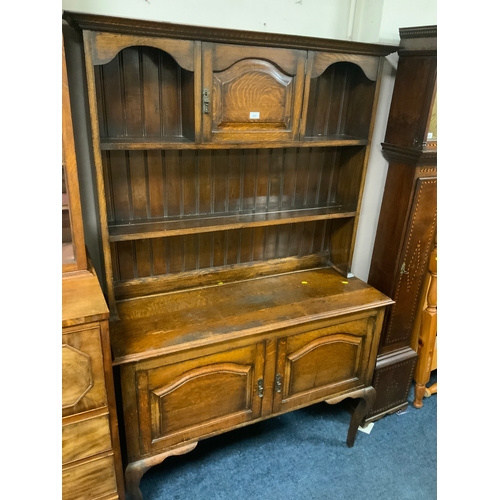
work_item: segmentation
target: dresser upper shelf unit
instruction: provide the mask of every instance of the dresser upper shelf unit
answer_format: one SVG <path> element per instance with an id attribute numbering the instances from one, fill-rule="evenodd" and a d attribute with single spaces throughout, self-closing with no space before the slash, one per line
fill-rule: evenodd
<path id="1" fill-rule="evenodd" d="M 375 398 L 371 384 L 383 314 L 391 299 L 352 275 L 351 267 L 385 57 L 398 47 L 296 36 L 179 25 L 66 12 L 64 18 L 81 31 L 84 51 L 107 299 L 111 311 L 110 332 L 115 364 L 120 372 L 124 424 L 127 447 L 126 479 L 131 500 L 143 499 L 138 486 L 144 470 L 170 456 L 191 451 L 198 440 L 323 400 L 332 404 L 348 397 L 361 399 L 351 421 L 347 444 L 352 447 L 359 424 Z"/>

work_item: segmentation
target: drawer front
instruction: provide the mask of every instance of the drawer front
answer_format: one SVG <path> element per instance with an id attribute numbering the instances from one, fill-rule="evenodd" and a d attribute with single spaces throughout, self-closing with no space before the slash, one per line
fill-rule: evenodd
<path id="1" fill-rule="evenodd" d="M 62 336 L 62 416 L 66 416 L 106 406 L 108 401 L 105 387 L 101 338 L 99 325 L 95 324 L 83 327 L 63 329 Z"/>
<path id="2" fill-rule="evenodd" d="M 62 465 L 78 460 L 88 458 L 92 456 L 112 449 L 108 414 L 96 417 L 62 426 Z"/>
<path id="3" fill-rule="evenodd" d="M 280 382 L 276 387 L 274 402 L 274 412 L 287 411 L 315 400 L 321 400 L 349 390 L 369 384 L 373 370 L 373 364 L 376 354 L 376 346 L 374 342 L 376 330 L 376 315 L 367 317 L 279 339 L 276 376 Z"/>
<path id="4" fill-rule="evenodd" d="M 157 452 L 165 448 L 187 440 L 202 437 L 259 417 L 261 410 L 261 397 L 259 397 L 259 379 L 263 378 L 264 354 L 263 343 L 221 353 L 173 363 L 167 358 L 155 367 L 147 367 L 147 363 L 139 363 L 131 374 L 122 378 L 128 450 L 136 458 L 141 455 Z M 135 388 L 135 394 L 127 389 L 132 383 Z M 139 420 L 134 420 L 137 414 Z"/>
<path id="5" fill-rule="evenodd" d="M 219 44 L 203 43 L 203 97 L 204 101 L 203 114 L 204 140 L 213 142 L 236 141 L 296 140 L 298 136 L 304 81 L 306 51 L 260 47 L 244 47 L 227 44 Z"/>
<path id="6" fill-rule="evenodd" d="M 65 500 L 82 500 L 97 499 L 106 496 L 107 500 L 117 489 L 113 456 L 105 456 L 76 466 L 63 468 L 62 475 L 62 498 Z"/>

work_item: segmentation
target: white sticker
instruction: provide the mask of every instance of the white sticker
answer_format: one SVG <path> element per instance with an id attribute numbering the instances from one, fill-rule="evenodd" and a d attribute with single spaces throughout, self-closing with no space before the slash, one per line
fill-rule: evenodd
<path id="1" fill-rule="evenodd" d="M 260 112 L 250 112 L 250 119 L 260 119 Z"/>
<path id="2" fill-rule="evenodd" d="M 433 138 L 433 132 L 428 132 L 427 137 L 428 141 L 429 140 Z"/>

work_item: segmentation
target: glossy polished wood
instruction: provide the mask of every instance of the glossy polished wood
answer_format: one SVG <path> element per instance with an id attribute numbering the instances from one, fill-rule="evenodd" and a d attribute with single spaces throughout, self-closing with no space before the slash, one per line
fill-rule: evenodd
<path id="1" fill-rule="evenodd" d="M 62 87 L 63 101 L 63 168 L 66 188 L 63 192 L 63 223 L 65 219 L 64 205 L 67 204 L 70 222 L 72 262 L 68 262 L 63 240 L 62 308 L 62 478 L 62 499 L 67 500 L 92 499 L 107 500 L 118 499 L 125 500 L 123 477 L 111 359 L 108 323 L 109 311 L 97 278 L 86 255 L 77 171 L 77 165 L 70 104 L 70 100 L 63 40 L 63 83 Z"/>
<path id="2" fill-rule="evenodd" d="M 125 498 L 114 389 L 112 374 L 108 325 L 109 312 L 96 276 L 88 271 L 83 271 L 75 275 L 70 274 L 62 278 L 62 448 L 63 470 L 62 480 L 64 500 L 82 498 Z"/>
<path id="3" fill-rule="evenodd" d="M 349 274 L 384 57 L 396 48 L 383 46 L 135 21 L 66 13 L 68 21 L 82 28 L 105 268 L 106 293 L 112 314 L 110 325 L 114 362 L 119 374 L 127 453 L 126 484 L 131 499 L 142 499 L 139 484 L 144 471 L 170 456 L 189 452 L 202 439 L 321 401 L 333 404 L 347 398 L 361 399 L 348 430 L 347 445 L 352 447 L 359 424 L 374 401 L 371 381 L 385 308 L 392 300 Z"/>
<path id="4" fill-rule="evenodd" d="M 430 256 L 428 270 L 430 277 L 430 281 L 426 296 L 426 301 L 427 305 L 422 312 L 418 342 L 418 358 L 415 371 L 414 379 L 416 383 L 415 388 L 415 394 L 413 405 L 416 409 L 423 407 L 423 396 L 429 396 L 437 392 L 437 383 L 429 388 L 425 387 L 429 381 L 431 371 L 437 368 L 437 363 L 435 355 L 437 338 L 437 244 Z"/>
<path id="5" fill-rule="evenodd" d="M 83 227 L 75 147 L 74 142 L 72 121 L 66 64 L 66 58 L 63 43 L 62 50 L 62 178 L 62 272 L 72 272 L 86 269 L 87 265 Z"/>

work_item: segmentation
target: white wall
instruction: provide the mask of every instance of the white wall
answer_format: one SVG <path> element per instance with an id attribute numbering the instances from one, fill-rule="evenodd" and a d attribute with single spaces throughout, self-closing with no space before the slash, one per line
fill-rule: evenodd
<path id="1" fill-rule="evenodd" d="M 62 0 L 63 9 L 90 13 L 194 25 L 247 30 L 346 39 L 350 0 L 191 0 Z"/>
<path id="2" fill-rule="evenodd" d="M 195 0 L 62 0 L 62 6 L 64 10 L 194 25 L 302 35 L 326 38 L 349 39 L 357 41 L 399 45 L 399 27 L 406 27 L 437 24 L 437 0 L 207 0 L 203 2 Z M 378 112 L 373 135 L 372 147 L 368 166 L 363 203 L 361 209 L 352 269 L 353 274 L 366 281 L 368 275 L 387 169 L 387 163 L 382 154 L 380 145 L 384 138 L 398 56 L 394 53 L 387 57 L 380 93 Z"/>

